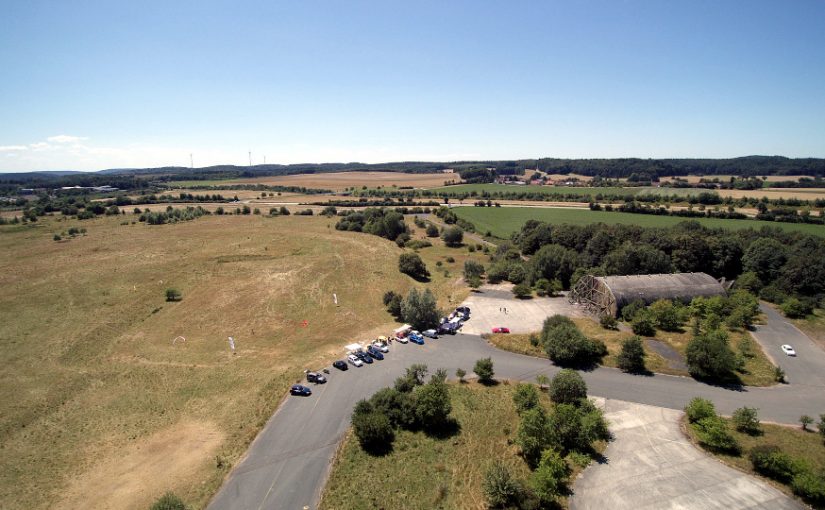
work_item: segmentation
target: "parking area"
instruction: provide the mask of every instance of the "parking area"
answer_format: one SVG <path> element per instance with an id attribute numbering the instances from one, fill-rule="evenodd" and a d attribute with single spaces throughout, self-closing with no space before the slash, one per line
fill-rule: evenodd
<path id="1" fill-rule="evenodd" d="M 766 483 L 727 466 L 710 457 L 690 443 L 680 430 L 681 411 L 607 399 L 603 404 L 606 418 L 615 437 L 605 452 L 606 461 L 589 466 L 574 484 L 575 493 L 570 500 L 570 508 L 574 510 L 597 509 L 683 509 L 692 508 L 733 510 L 744 509 L 791 509 L 800 510 L 804 507 Z"/>
<path id="2" fill-rule="evenodd" d="M 565 296 L 549 298 L 545 297 L 535 297 L 531 299 L 516 299 L 512 293 L 513 284 L 500 284 L 496 285 L 486 285 L 474 292 L 462 304 L 471 308 L 471 319 L 463 325 L 462 332 L 472 334 L 490 333 L 494 327 L 507 327 L 511 333 L 528 333 L 540 330 L 546 317 L 556 314 L 561 314 L 575 317 L 584 315 L 582 309 L 569 303 Z"/>

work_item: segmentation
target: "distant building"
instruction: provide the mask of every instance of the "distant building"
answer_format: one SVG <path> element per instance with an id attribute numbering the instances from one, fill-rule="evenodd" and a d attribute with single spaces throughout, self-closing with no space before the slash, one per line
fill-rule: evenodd
<path id="1" fill-rule="evenodd" d="M 571 289 L 569 300 L 573 303 L 581 304 L 599 316 L 610 315 L 616 317 L 623 307 L 635 301 L 639 300 L 648 305 L 659 299 L 667 299 L 688 302 L 695 297 L 725 296 L 726 290 L 722 283 L 706 273 L 675 273 L 670 274 L 635 275 L 627 276 L 600 276 L 584 275 Z"/>

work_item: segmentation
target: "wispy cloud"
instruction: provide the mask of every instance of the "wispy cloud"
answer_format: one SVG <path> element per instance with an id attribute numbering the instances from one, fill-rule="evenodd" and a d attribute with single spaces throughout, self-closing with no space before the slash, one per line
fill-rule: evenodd
<path id="1" fill-rule="evenodd" d="M 28 149 L 28 147 L 24 145 L 7 145 L 3 146 L 0 146 L 0 152 L 9 152 L 24 151 Z"/>
<path id="2" fill-rule="evenodd" d="M 52 136 L 47 138 L 48 142 L 64 144 L 62 143 L 74 143 L 87 140 L 89 139 L 86 137 L 74 136 L 61 134 L 61 135 Z"/>

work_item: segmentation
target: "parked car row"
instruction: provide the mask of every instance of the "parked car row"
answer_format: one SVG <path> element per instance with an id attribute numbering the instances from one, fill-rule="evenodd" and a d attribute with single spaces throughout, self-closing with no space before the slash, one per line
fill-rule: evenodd
<path id="1" fill-rule="evenodd" d="M 385 354 L 389 352 L 389 343 L 393 340 L 404 344 L 411 342 L 420 345 L 425 343 L 425 338 L 436 339 L 442 334 L 455 334 L 464 322 L 470 318 L 470 307 L 458 307 L 446 317 L 442 318 L 437 329 L 428 329 L 421 332 L 414 330 L 408 324 L 397 329 L 389 339 L 383 336 L 372 342 L 368 343 L 366 347 L 358 348 L 360 344 L 353 344 L 350 351 L 345 360 L 337 360 L 332 363 L 333 367 L 341 371 L 347 371 L 350 365 L 361 368 L 365 364 L 371 364 L 376 360 L 383 360 Z M 306 380 L 311 383 L 318 384 L 323 384 L 327 382 L 326 376 L 321 373 L 312 371 L 306 371 Z M 296 383 L 290 390 L 290 394 L 298 396 L 309 396 L 313 393 L 310 387 Z M 328 369 L 322 371 L 328 374 Z"/>

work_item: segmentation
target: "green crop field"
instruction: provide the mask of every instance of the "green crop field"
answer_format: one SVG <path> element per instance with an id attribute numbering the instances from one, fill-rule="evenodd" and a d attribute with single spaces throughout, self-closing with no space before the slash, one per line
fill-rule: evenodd
<path id="1" fill-rule="evenodd" d="M 707 227 L 714 228 L 739 229 L 769 227 L 779 228 L 788 231 L 796 231 L 825 237 L 825 226 L 820 225 L 712 218 L 687 218 L 589 210 L 580 208 L 505 207 L 497 208 L 475 207 L 459 207 L 454 210 L 459 217 L 472 222 L 480 233 L 490 232 L 495 236 L 501 238 L 509 238 L 510 234 L 519 230 L 526 221 L 532 219 L 551 223 L 581 225 L 601 222 L 608 224 L 630 224 L 645 227 L 666 227 L 675 225 L 682 221 L 695 220 Z"/>
<path id="2" fill-rule="evenodd" d="M 540 186 L 527 186 L 496 184 L 467 184 L 435 188 L 430 191 L 455 194 L 470 193 L 474 192 L 479 196 L 483 193 L 502 193 L 506 194 L 513 193 L 552 195 L 577 195 L 586 199 L 600 195 L 607 195 L 634 196 L 647 194 L 666 195 L 682 195 L 686 196 L 699 193 L 705 190 L 686 188 L 627 187 L 562 187 Z"/>

